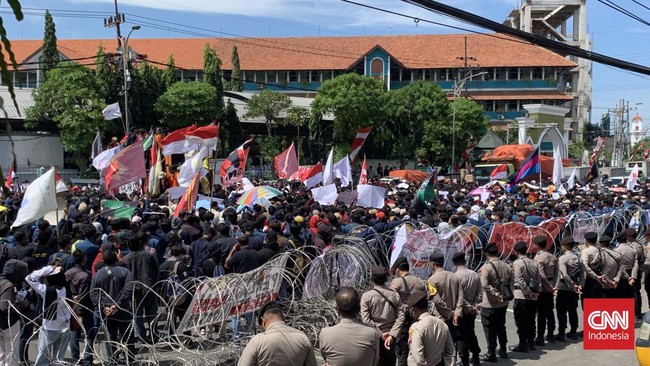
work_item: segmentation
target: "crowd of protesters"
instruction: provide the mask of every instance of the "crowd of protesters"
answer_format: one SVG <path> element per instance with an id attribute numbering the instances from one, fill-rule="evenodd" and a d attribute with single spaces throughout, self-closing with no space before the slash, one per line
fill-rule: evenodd
<path id="1" fill-rule="evenodd" d="M 309 192 L 295 183 L 269 182 L 286 193 L 270 200 L 270 205 L 236 206 L 241 187 L 217 188 L 211 208 L 173 215 L 175 204 L 165 195 L 154 198 L 134 194 L 112 197 L 136 208 L 131 218 L 114 218 L 104 204 L 109 197 L 100 189 L 72 189 L 64 195 L 67 208 L 57 224 L 42 220 L 11 229 L 11 225 L 21 204 L 21 193 L 5 191 L 1 199 L 7 210 L 0 226 L 0 313 L 0 364 L 26 364 L 47 365 L 63 360 L 69 350 L 73 362 L 92 366 L 95 345 L 100 339 L 115 364 L 134 361 L 136 344 L 154 345 L 169 334 L 160 334 L 160 299 L 169 297 L 169 278 L 183 282 L 195 277 L 212 277 L 255 270 L 278 254 L 298 248 L 313 248 L 313 256 L 329 249 L 335 235 L 354 233 L 357 227 L 370 227 L 374 233 L 390 233 L 405 221 L 443 231 L 468 224 L 486 228 L 494 223 L 521 222 L 532 226 L 551 218 L 582 212 L 597 215 L 632 206 L 650 210 L 645 189 L 624 194 L 601 193 L 597 189 L 575 190 L 558 200 L 544 193 L 531 202 L 528 187 L 509 194 L 497 186 L 491 187 L 491 198 L 483 203 L 466 193 L 476 186 L 452 181 L 438 182 L 439 191 L 448 192 L 425 204 L 416 204 L 417 184 L 400 190 L 395 183 L 387 183 L 386 205 L 381 209 L 356 208 L 341 204 L 326 206 L 315 203 Z M 520 342 L 509 351 L 528 352 L 547 343 L 579 337 L 576 311 L 580 294 L 584 297 L 634 297 L 637 302 L 637 317 L 641 316 L 640 286 L 650 265 L 637 238 L 646 235 L 626 226 L 604 234 L 586 233 L 584 243 L 576 243 L 568 236 L 550 244 L 545 237 L 534 239 L 539 248 L 534 258 L 529 258 L 527 242 L 515 245 L 512 265 L 503 261 L 496 242 L 482 248 L 487 259 L 479 273 L 467 269 L 464 255 L 453 256 L 454 273 L 446 271 L 437 252 L 430 256 L 433 275 L 426 282 L 409 275 L 409 262 L 402 258 L 389 269 L 387 264 L 372 269 L 373 290 L 360 295 L 351 289 L 340 289 L 336 306 L 342 319 L 358 319 L 378 333 L 374 347 L 378 356 L 363 362 L 374 365 L 449 364 L 458 356 L 463 365 L 497 361 L 497 355 L 506 359 L 505 310 L 512 299 Z M 325 331 L 321 335 L 321 350 L 325 359 L 345 359 L 341 340 Z M 267 332 L 281 321 L 282 314 L 273 306 L 258 314 Z M 474 331 L 474 318 L 480 315 L 487 338 L 487 352 L 482 359 Z M 244 319 L 232 318 L 232 342 L 239 342 L 242 319 L 249 333 L 255 326 L 252 313 Z M 172 321 L 177 323 L 186 312 L 192 296 L 174 298 Z M 257 356 L 248 346 L 242 356 L 243 364 Z M 421 345 L 416 352 L 408 337 L 415 332 Z M 37 338 L 37 357 L 30 359 L 30 342 Z M 251 347 L 263 347 L 265 343 L 251 340 Z M 433 314 L 428 314 L 426 303 L 433 302 Z M 116 344 L 125 344 L 128 352 L 120 352 Z M 370 184 L 384 185 L 375 179 Z"/>

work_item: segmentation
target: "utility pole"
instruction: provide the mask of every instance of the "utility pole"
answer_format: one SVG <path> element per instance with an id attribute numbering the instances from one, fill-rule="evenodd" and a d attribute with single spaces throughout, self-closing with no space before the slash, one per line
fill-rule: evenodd
<path id="1" fill-rule="evenodd" d="M 464 61 L 464 66 L 462 70 L 461 77 L 462 78 L 463 78 L 469 75 L 472 71 L 469 67 L 469 61 L 477 61 L 477 58 L 472 56 L 468 56 L 468 46 L 467 41 L 468 39 L 465 35 L 464 40 L 464 56 L 458 57 L 456 57 L 456 59 Z M 465 83 L 464 88 L 465 86 L 465 92 L 467 89 L 467 83 Z"/>
<path id="2" fill-rule="evenodd" d="M 115 14 L 114 18 L 113 16 L 108 18 L 104 18 L 104 27 L 115 27 L 116 29 L 118 45 L 118 49 L 122 47 L 122 38 L 120 24 L 125 22 L 125 15 L 122 13 L 121 15 L 119 12 L 117 0 L 114 0 Z"/>
<path id="3" fill-rule="evenodd" d="M 629 154 L 629 102 L 627 102 L 622 98 L 619 103 L 619 106 L 609 111 L 615 115 L 617 123 L 614 136 L 614 145 L 611 165 L 614 167 L 619 167 L 623 166 L 623 158 L 626 152 Z"/>

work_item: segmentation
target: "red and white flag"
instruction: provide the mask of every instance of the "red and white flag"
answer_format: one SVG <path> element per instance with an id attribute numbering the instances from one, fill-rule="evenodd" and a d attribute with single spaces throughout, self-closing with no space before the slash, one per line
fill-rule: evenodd
<path id="1" fill-rule="evenodd" d="M 198 127 L 196 125 L 192 125 L 169 133 L 162 141 L 162 152 L 163 156 L 168 156 L 172 154 L 181 154 L 196 150 L 202 146 L 206 146 L 215 150 L 219 132 L 219 128 L 217 125 L 213 125 Z"/>
<path id="2" fill-rule="evenodd" d="M 11 165 L 6 179 L 5 181 L 5 185 L 8 189 L 12 189 L 12 185 L 13 179 L 15 176 L 14 170 L 14 166 L 12 165 Z"/>
<path id="3" fill-rule="evenodd" d="M 293 142 L 289 148 L 284 151 L 278 155 L 274 157 L 274 165 L 279 178 L 282 179 L 288 179 L 296 173 L 299 169 L 298 159 L 294 144 Z"/>
<path id="4" fill-rule="evenodd" d="M 491 180 L 499 180 L 506 179 L 508 175 L 508 164 L 503 164 L 498 166 L 491 172 L 490 176 Z"/>
<path id="5" fill-rule="evenodd" d="M 308 189 L 318 184 L 323 182 L 323 166 L 321 162 L 320 162 L 315 165 L 306 171 L 300 176 L 301 180 L 305 185 Z"/>
<path id="6" fill-rule="evenodd" d="M 296 181 L 301 181 L 301 177 L 308 171 L 313 167 L 311 166 L 299 166 L 299 167 L 298 171 L 297 171 L 289 177 L 289 180 Z"/>
<path id="7" fill-rule="evenodd" d="M 68 191 L 68 187 L 66 186 L 58 172 L 55 169 L 54 173 L 55 179 L 55 187 L 56 193 L 59 193 Z"/>
<path id="8" fill-rule="evenodd" d="M 364 159 L 362 164 L 359 182 L 359 185 L 366 185 L 368 184 L 367 167 L 367 161 L 365 156 L 364 154 Z"/>
<path id="9" fill-rule="evenodd" d="M 146 172 L 142 142 L 139 141 L 119 151 L 114 157 L 110 165 L 108 166 L 105 179 L 106 189 L 109 192 L 116 190 L 121 186 L 134 182 L 146 177 Z"/>
<path id="10" fill-rule="evenodd" d="M 356 157 L 360 151 L 366 139 L 372 130 L 372 126 L 359 129 L 355 138 L 352 143 L 349 156 L 353 166 L 356 159 Z"/>
<path id="11" fill-rule="evenodd" d="M 244 174 L 248 155 L 253 139 L 251 138 L 232 152 L 222 164 L 220 168 L 220 176 L 224 187 L 241 180 Z"/>

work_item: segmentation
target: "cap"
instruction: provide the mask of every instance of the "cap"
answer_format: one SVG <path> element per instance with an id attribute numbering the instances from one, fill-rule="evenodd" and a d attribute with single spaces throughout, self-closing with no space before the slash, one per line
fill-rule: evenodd
<path id="1" fill-rule="evenodd" d="M 385 267 L 381 266 L 373 266 L 371 270 L 371 274 L 374 275 L 383 275 L 387 274 L 387 271 Z"/>
<path id="2" fill-rule="evenodd" d="M 598 234 L 595 232 L 588 232 L 584 234 L 585 241 L 586 240 L 592 242 L 596 242 L 598 238 Z"/>
<path id="3" fill-rule="evenodd" d="M 391 268 L 395 269 L 398 268 L 405 263 L 408 263 L 408 259 L 406 257 L 400 256 L 402 257 L 398 257 L 391 267 Z"/>
<path id="4" fill-rule="evenodd" d="M 429 257 L 429 261 L 438 265 L 442 266 L 444 263 L 444 255 L 440 253 L 436 252 L 432 252 Z"/>
<path id="5" fill-rule="evenodd" d="M 4 264 L 2 275 L 7 276 L 17 274 L 16 278 L 26 277 L 28 273 L 28 264 L 23 261 L 15 259 L 10 259 Z"/>
<path id="6" fill-rule="evenodd" d="M 386 214 L 382 211 L 378 211 L 376 214 L 376 218 L 380 220 L 384 219 L 386 218 Z"/>
<path id="7" fill-rule="evenodd" d="M 407 305 L 411 307 L 415 305 L 423 299 L 428 297 L 428 295 L 425 291 L 417 290 L 412 292 L 409 296 L 407 300 Z"/>
<path id="8" fill-rule="evenodd" d="M 533 242 L 537 245 L 543 248 L 545 248 L 547 244 L 547 237 L 543 235 L 538 235 L 533 238 Z"/>
<path id="9" fill-rule="evenodd" d="M 279 309 L 281 310 L 282 308 L 278 303 L 273 301 L 274 302 L 269 302 L 263 305 L 260 310 L 259 313 L 258 318 L 260 326 L 262 323 L 262 318 L 265 314 L 267 312 L 270 310 L 275 309 Z"/>
<path id="10" fill-rule="evenodd" d="M 299 215 L 295 217 L 294 216 L 294 221 L 298 223 L 303 223 L 304 221 L 304 217 Z"/>
<path id="11" fill-rule="evenodd" d="M 485 253 L 493 255 L 498 254 L 498 248 L 496 244 L 494 243 L 489 243 L 484 249 Z"/>
<path id="12" fill-rule="evenodd" d="M 517 242 L 514 247 L 514 251 L 524 254 L 527 252 L 527 243 L 522 241 L 518 242 Z"/>
<path id="13" fill-rule="evenodd" d="M 600 238 L 599 243 L 603 244 L 607 244 L 609 245 L 611 243 L 612 239 L 610 236 L 604 235 Z"/>
<path id="14" fill-rule="evenodd" d="M 625 235 L 628 237 L 636 237 L 637 233 L 636 229 L 632 228 L 628 228 L 624 230 Z"/>
<path id="15" fill-rule="evenodd" d="M 563 238 L 560 243 L 562 245 L 567 245 L 574 246 L 576 243 L 573 237 L 571 236 L 567 236 Z"/>
<path id="16" fill-rule="evenodd" d="M 456 252 L 452 257 L 452 261 L 455 262 L 463 262 L 466 260 L 464 252 Z"/>

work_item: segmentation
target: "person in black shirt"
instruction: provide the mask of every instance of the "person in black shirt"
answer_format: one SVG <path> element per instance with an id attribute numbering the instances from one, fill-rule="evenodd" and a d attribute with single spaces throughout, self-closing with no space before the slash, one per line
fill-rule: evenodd
<path id="1" fill-rule="evenodd" d="M 159 268 L 160 273 L 159 278 L 162 280 L 167 280 L 171 281 L 170 277 L 174 272 L 181 283 L 184 283 L 190 276 L 188 268 L 182 260 L 183 257 L 186 253 L 184 246 L 180 244 L 170 247 L 170 256 Z M 191 294 L 187 293 L 183 302 L 173 307 L 173 312 L 174 316 L 172 320 L 176 326 L 184 316 L 191 302 Z M 167 283 L 162 287 L 163 291 L 162 296 L 164 298 L 169 295 L 167 293 L 168 286 L 172 285 L 171 283 Z M 172 329 L 176 329 L 175 325 Z"/>
<path id="2" fill-rule="evenodd" d="M 55 253 L 49 246 L 49 244 L 51 237 L 47 231 L 39 233 L 41 234 L 36 239 L 33 257 L 36 263 L 36 268 L 39 269 L 44 267 L 48 264 L 50 256 Z"/>
<path id="3" fill-rule="evenodd" d="M 217 223 L 217 229 L 219 237 L 213 240 L 207 247 L 207 258 L 204 262 L 202 268 L 203 275 L 208 276 L 213 276 L 219 273 L 225 273 L 224 266 L 226 259 L 234 246 L 237 244 L 237 240 L 230 235 L 230 226 L 224 222 Z M 215 273 L 215 267 L 217 267 L 217 271 Z"/>
<path id="4" fill-rule="evenodd" d="M 261 263 L 264 264 L 268 262 L 269 260 L 282 251 L 278 243 L 278 234 L 274 231 L 269 231 L 266 236 L 263 246 L 262 250 L 259 250 L 259 254 L 261 258 Z"/>
<path id="5" fill-rule="evenodd" d="M 28 257 L 32 258 L 34 253 L 34 247 L 27 245 L 25 241 L 25 235 L 22 231 L 18 231 L 14 233 L 14 237 L 16 241 L 16 246 L 10 249 L 8 253 L 10 259 L 15 259 L 22 260 Z"/>
<path id="6" fill-rule="evenodd" d="M 215 231 L 209 226 L 205 232 L 204 230 L 202 237 L 201 237 L 193 242 L 191 244 L 193 256 L 193 262 L 194 272 L 196 276 L 200 276 L 202 271 L 202 265 L 204 261 L 208 258 L 208 247 L 212 239 L 215 235 Z M 208 274 L 211 275 L 212 273 Z"/>

